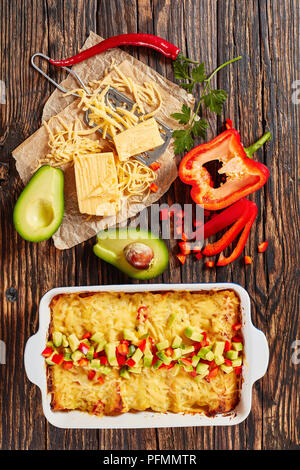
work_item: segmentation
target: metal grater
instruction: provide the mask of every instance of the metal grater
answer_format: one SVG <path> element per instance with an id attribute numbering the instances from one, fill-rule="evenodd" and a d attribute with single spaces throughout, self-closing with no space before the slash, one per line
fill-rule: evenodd
<path id="1" fill-rule="evenodd" d="M 149 166 L 161 156 L 169 145 L 172 135 L 173 130 L 159 120 L 155 118 L 158 124 L 161 136 L 165 143 L 154 149 L 135 156 L 136 160 L 137 159 L 147 166 Z M 114 110 L 117 107 L 125 107 L 127 109 L 132 109 L 134 102 L 124 95 L 112 87 L 110 87 L 105 96 L 105 103 Z M 32 66 L 63 93 L 67 93 L 67 90 L 57 83 L 35 64 L 35 58 L 39 57 L 49 62 L 49 57 L 41 53 L 35 53 L 31 58 L 31 62 Z M 76 72 L 67 67 L 59 67 L 64 69 L 73 76 L 80 84 L 87 93 L 89 93 L 84 83 Z M 90 124 L 89 118 L 90 109 L 85 114 L 85 121 L 87 125 L 95 127 L 97 126 Z M 134 112 L 136 116 L 141 116 L 141 113 Z M 102 133 L 102 129 L 98 129 L 98 132 Z M 79 97 L 76 93 L 73 93 L 74 96 Z M 112 138 L 108 133 L 107 135 L 111 140 Z"/>

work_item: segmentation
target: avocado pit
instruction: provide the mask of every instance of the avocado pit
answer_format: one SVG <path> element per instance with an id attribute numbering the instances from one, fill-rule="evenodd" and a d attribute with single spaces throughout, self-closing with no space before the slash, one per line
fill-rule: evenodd
<path id="1" fill-rule="evenodd" d="M 143 270 L 148 269 L 151 265 L 154 259 L 154 253 L 151 247 L 143 243 L 139 242 L 133 242 L 124 247 L 124 255 L 128 263 L 135 268 Z"/>

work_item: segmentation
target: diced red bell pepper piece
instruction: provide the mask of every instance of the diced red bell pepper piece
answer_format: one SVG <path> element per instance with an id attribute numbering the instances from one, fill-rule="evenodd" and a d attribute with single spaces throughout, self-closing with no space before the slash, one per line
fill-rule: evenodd
<path id="1" fill-rule="evenodd" d="M 54 354 L 51 359 L 52 361 L 53 362 L 58 365 L 62 364 L 64 362 L 64 358 L 63 356 L 58 354 Z"/>
<path id="2" fill-rule="evenodd" d="M 137 320 L 139 320 L 145 322 L 147 320 L 148 316 L 148 307 L 146 306 L 142 306 L 138 308 Z"/>
<path id="3" fill-rule="evenodd" d="M 203 257 L 202 253 L 200 252 L 199 252 L 195 254 L 195 258 L 198 260 L 202 259 Z"/>
<path id="4" fill-rule="evenodd" d="M 265 252 L 267 248 L 269 243 L 268 241 L 265 241 L 261 243 L 258 246 L 258 252 L 261 253 Z"/>
<path id="5" fill-rule="evenodd" d="M 249 256 L 245 256 L 244 261 L 246 265 L 252 264 L 252 258 Z"/>
<path id="6" fill-rule="evenodd" d="M 87 354 L 89 350 L 89 346 L 88 346 L 84 343 L 80 343 L 78 348 L 82 353 L 86 355 Z"/>
<path id="7" fill-rule="evenodd" d="M 173 349 L 170 347 L 166 349 L 165 352 L 165 353 L 167 357 L 171 357 L 173 354 Z"/>
<path id="8" fill-rule="evenodd" d="M 205 266 L 208 268 L 213 268 L 215 264 L 215 262 L 213 261 L 206 261 Z"/>
<path id="9" fill-rule="evenodd" d="M 176 256 L 179 261 L 183 266 L 186 260 L 186 255 L 182 254 L 183 253 L 178 253 Z"/>
<path id="10" fill-rule="evenodd" d="M 156 162 L 153 162 L 153 163 L 149 165 L 149 169 L 150 168 L 154 171 L 158 171 L 156 170 L 160 169 L 161 166 L 160 163 Z"/>
<path id="11" fill-rule="evenodd" d="M 146 339 L 144 339 L 140 341 L 138 345 L 138 348 L 143 352 L 145 351 L 146 343 Z"/>
<path id="12" fill-rule="evenodd" d="M 104 380 L 102 376 L 100 376 L 97 378 L 97 382 L 102 385 L 103 383 L 104 385 Z"/>
<path id="13" fill-rule="evenodd" d="M 120 343 L 117 347 L 117 351 L 119 355 L 127 356 L 128 352 L 129 354 L 129 349 L 128 344 L 124 343 Z"/>
<path id="14" fill-rule="evenodd" d="M 232 361 L 230 359 L 226 358 L 224 358 L 224 361 L 226 365 L 231 366 L 232 366 Z"/>
<path id="15" fill-rule="evenodd" d="M 243 338 L 239 336 L 235 336 L 230 340 L 233 342 L 242 342 L 243 344 Z"/>
<path id="16" fill-rule="evenodd" d="M 159 188 L 158 187 L 155 183 L 152 183 L 150 186 L 150 191 L 155 193 L 157 192 Z"/>
<path id="17" fill-rule="evenodd" d="M 181 362 L 185 365 L 188 366 L 192 365 L 192 361 L 186 358 L 181 358 Z"/>
<path id="18" fill-rule="evenodd" d="M 207 377 L 210 379 L 215 378 L 217 375 L 219 370 L 219 366 L 215 366 L 215 367 L 211 369 Z"/>
<path id="19" fill-rule="evenodd" d="M 227 351 L 231 350 L 232 347 L 231 343 L 232 342 L 226 341 L 225 342 L 224 352 L 229 352 Z"/>
<path id="20" fill-rule="evenodd" d="M 98 414 L 102 413 L 105 406 L 103 402 L 100 399 L 94 406 L 92 410 L 92 413 L 97 415 Z"/>
<path id="21" fill-rule="evenodd" d="M 46 358 L 50 357 L 52 354 L 54 350 L 50 347 L 46 347 L 42 353 L 42 357 L 43 356 Z"/>
<path id="22" fill-rule="evenodd" d="M 88 372 L 88 380 L 93 380 L 95 378 L 96 372 L 93 370 L 92 370 Z"/>
<path id="23" fill-rule="evenodd" d="M 195 371 L 191 371 L 190 374 L 192 377 L 196 377 L 197 376 L 197 372 L 194 370 Z"/>
<path id="24" fill-rule="evenodd" d="M 108 360 L 106 356 L 101 356 L 100 359 L 100 364 L 102 365 L 106 365 L 108 364 Z"/>
<path id="25" fill-rule="evenodd" d="M 119 366 L 123 366 L 126 362 L 126 357 L 123 355 L 121 355 L 117 353 L 116 354 L 117 361 Z"/>
<path id="26" fill-rule="evenodd" d="M 238 366 L 240 367 L 235 367 L 234 370 L 236 375 L 240 375 L 242 372 L 242 366 Z"/>
<path id="27" fill-rule="evenodd" d="M 189 239 L 187 235 L 183 232 L 182 234 L 182 238 L 183 242 L 187 242 Z M 179 242 L 179 246 L 182 246 L 180 244 Z M 183 252 L 182 249 L 181 252 Z"/>
<path id="28" fill-rule="evenodd" d="M 134 367 L 136 363 L 135 362 L 133 359 L 129 358 L 126 362 L 126 364 L 130 367 Z"/>
<path id="29" fill-rule="evenodd" d="M 187 255 L 191 253 L 191 250 L 190 243 L 184 242 L 179 242 L 179 244 L 178 244 L 180 248 L 180 250 L 183 255 Z"/>
<path id="30" fill-rule="evenodd" d="M 88 366 L 89 362 L 86 358 L 82 358 L 78 361 L 78 365 L 81 367 L 85 367 Z"/>
<path id="31" fill-rule="evenodd" d="M 73 362 L 71 361 L 66 361 L 63 363 L 63 367 L 65 370 L 69 370 L 73 368 Z"/>
<path id="32" fill-rule="evenodd" d="M 86 332 L 82 337 L 82 339 L 87 339 L 91 338 L 92 334 L 88 332 Z"/>
<path id="33" fill-rule="evenodd" d="M 241 323 L 237 323 L 233 325 L 232 328 L 233 330 L 237 331 L 241 329 L 242 328 L 242 324 Z"/>

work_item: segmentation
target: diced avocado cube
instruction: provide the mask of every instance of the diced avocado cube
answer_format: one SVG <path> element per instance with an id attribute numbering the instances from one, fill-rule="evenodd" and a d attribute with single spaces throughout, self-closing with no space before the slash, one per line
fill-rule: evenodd
<path id="1" fill-rule="evenodd" d="M 216 365 L 220 365 L 224 363 L 225 361 L 224 357 L 222 356 L 215 356 L 214 360 L 216 364 Z"/>
<path id="2" fill-rule="evenodd" d="M 165 340 L 156 344 L 157 350 L 160 351 L 165 349 L 169 347 L 169 343 L 168 340 Z"/>
<path id="3" fill-rule="evenodd" d="M 125 366 L 123 367 L 122 367 L 119 373 L 120 376 L 126 379 L 129 379 L 130 378 L 130 374 L 127 367 Z"/>
<path id="4" fill-rule="evenodd" d="M 232 346 L 235 351 L 242 351 L 243 349 L 243 344 L 240 342 L 234 342 L 233 341 Z"/>
<path id="5" fill-rule="evenodd" d="M 224 351 L 225 346 L 225 342 L 221 341 L 216 341 L 213 346 L 212 350 L 215 356 L 222 356 Z"/>
<path id="6" fill-rule="evenodd" d="M 102 332 L 97 332 L 89 339 L 94 342 L 99 343 L 102 341 L 103 341 L 103 336 L 104 336 Z"/>
<path id="7" fill-rule="evenodd" d="M 176 335 L 173 341 L 172 346 L 173 349 L 176 349 L 180 347 L 182 343 L 182 341 L 181 337 L 180 337 Z"/>
<path id="8" fill-rule="evenodd" d="M 101 365 L 98 370 L 98 372 L 99 372 L 104 375 L 108 375 L 111 371 L 112 370 L 111 367 L 103 365 Z"/>
<path id="9" fill-rule="evenodd" d="M 197 366 L 200 360 L 200 359 L 199 357 L 195 355 L 194 357 L 193 355 L 192 362 L 192 366 L 195 367 Z"/>
<path id="10" fill-rule="evenodd" d="M 49 357 L 45 359 L 45 360 L 47 364 L 47 365 L 51 366 L 56 364 L 52 361 L 52 358 L 55 353 L 54 351 L 53 354 Z"/>
<path id="11" fill-rule="evenodd" d="M 71 353 L 68 353 L 64 352 L 64 360 L 67 361 L 71 361 L 72 360 L 71 355 Z"/>
<path id="12" fill-rule="evenodd" d="M 89 360 L 93 360 L 94 354 L 94 347 L 90 347 L 89 351 L 87 352 L 86 357 Z"/>
<path id="13" fill-rule="evenodd" d="M 64 349 L 64 353 L 72 353 L 72 352 L 71 348 L 67 347 L 65 348 Z"/>
<path id="14" fill-rule="evenodd" d="M 180 366 L 179 364 L 175 364 L 173 368 L 171 369 L 171 373 L 173 376 L 177 376 L 177 374 L 178 374 L 180 370 Z"/>
<path id="15" fill-rule="evenodd" d="M 210 352 L 212 348 L 212 346 L 206 346 L 202 348 L 198 351 L 198 352 L 197 356 L 203 359 L 205 359 L 208 352 Z"/>
<path id="16" fill-rule="evenodd" d="M 103 351 L 105 346 L 107 343 L 104 339 L 102 340 L 97 344 L 96 351 L 97 353 Z"/>
<path id="17" fill-rule="evenodd" d="M 237 359 L 238 355 L 238 351 L 230 350 L 226 352 L 226 357 L 231 360 L 233 360 Z"/>
<path id="18" fill-rule="evenodd" d="M 77 350 L 72 353 L 71 357 L 74 362 L 78 362 L 83 356 L 83 353 L 81 351 Z"/>
<path id="19" fill-rule="evenodd" d="M 130 341 L 137 342 L 138 340 L 137 336 L 135 334 L 132 330 L 125 328 L 123 331 L 123 338 Z"/>
<path id="20" fill-rule="evenodd" d="M 194 371 L 193 370 L 193 368 L 192 364 L 188 365 L 183 363 L 180 358 L 178 361 L 178 364 L 183 367 L 185 371 L 190 372 Z"/>
<path id="21" fill-rule="evenodd" d="M 137 365 L 138 363 L 141 359 L 143 355 L 143 353 L 138 347 L 134 353 L 131 358 L 132 358 L 133 362 L 134 361 Z"/>
<path id="22" fill-rule="evenodd" d="M 215 356 L 214 357 L 214 353 L 211 351 L 210 351 L 206 354 L 205 358 L 206 360 L 211 361 L 213 360 Z"/>
<path id="23" fill-rule="evenodd" d="M 101 364 L 100 359 L 92 359 L 89 366 L 92 369 L 96 369 L 98 370 L 100 368 Z"/>
<path id="24" fill-rule="evenodd" d="M 65 349 L 66 348 L 69 346 L 69 343 L 67 339 L 66 335 L 63 334 L 62 337 L 62 345 Z"/>
<path id="25" fill-rule="evenodd" d="M 166 365 L 168 365 L 172 362 L 172 358 L 167 356 L 163 351 L 161 351 L 157 353 L 157 357 Z"/>
<path id="26" fill-rule="evenodd" d="M 134 367 L 130 367 L 128 368 L 129 372 L 135 373 L 136 374 L 140 374 L 142 372 L 142 368 L 140 367 L 136 367 L 136 366 Z"/>
<path id="27" fill-rule="evenodd" d="M 195 331 L 192 327 L 187 327 L 185 330 L 185 336 L 193 341 L 200 342 L 203 340 L 203 335 L 199 332 Z"/>
<path id="28" fill-rule="evenodd" d="M 146 348 L 144 352 L 144 356 L 143 361 L 144 367 L 151 367 L 153 359 L 153 356 L 149 348 Z"/>
<path id="29" fill-rule="evenodd" d="M 208 364 L 200 363 L 199 363 L 196 368 L 196 370 L 197 374 L 202 375 L 208 373 L 209 373 L 209 368 Z"/>
<path id="30" fill-rule="evenodd" d="M 240 367 L 242 364 L 242 359 L 243 358 L 239 357 L 238 358 L 232 361 L 232 367 Z"/>
<path id="31" fill-rule="evenodd" d="M 227 374 L 228 374 L 233 371 L 233 367 L 231 366 L 229 366 L 222 364 L 220 367 L 222 371 L 226 373 Z"/>
<path id="32" fill-rule="evenodd" d="M 153 368 L 154 370 L 158 369 L 163 363 L 163 361 L 159 360 L 158 360 L 154 363 Z"/>
<path id="33" fill-rule="evenodd" d="M 195 349 L 193 345 L 189 346 L 186 346 L 185 344 L 184 348 L 181 348 L 181 351 L 182 355 L 187 355 L 193 353 Z"/>
<path id="34" fill-rule="evenodd" d="M 112 342 L 111 343 L 107 343 L 104 348 L 108 361 L 111 366 L 118 366 L 118 362 L 116 356 L 116 344 Z"/>
<path id="35" fill-rule="evenodd" d="M 53 343 L 55 347 L 60 347 L 62 344 L 62 333 L 60 332 L 56 332 L 55 330 L 52 335 Z"/>
<path id="36" fill-rule="evenodd" d="M 179 348 L 177 348 L 173 350 L 172 360 L 176 361 L 177 360 L 182 356 L 182 350 Z"/>
<path id="37" fill-rule="evenodd" d="M 68 336 L 68 340 L 70 348 L 71 348 L 72 352 L 74 352 L 78 349 L 80 342 L 75 334 L 72 334 Z"/>
<path id="38" fill-rule="evenodd" d="M 175 320 L 177 315 L 176 313 L 172 313 L 169 317 L 167 323 L 167 328 L 171 328 Z"/>

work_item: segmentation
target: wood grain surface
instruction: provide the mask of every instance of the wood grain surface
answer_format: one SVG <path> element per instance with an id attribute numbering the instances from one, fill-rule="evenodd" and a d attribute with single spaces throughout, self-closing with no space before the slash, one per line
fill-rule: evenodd
<path id="1" fill-rule="evenodd" d="M 298 163 L 299 141 L 299 105 L 292 103 L 292 83 L 299 78 L 299 0 L 31 0 L 0 0 L 0 79 L 6 84 L 6 104 L 0 104 L 0 267 L 0 339 L 7 344 L 7 365 L 0 365 L 0 448 L 8 449 L 297 449 L 300 441 L 299 402 L 299 366 L 292 363 L 292 343 L 299 337 L 299 174 Z M 253 256 L 253 265 L 246 267 L 242 258 L 225 268 L 208 270 L 191 258 L 181 269 L 172 257 L 169 270 L 153 282 L 188 282 L 231 281 L 241 284 L 251 294 L 253 323 L 265 332 L 270 345 L 270 364 L 266 376 L 254 385 L 252 411 L 247 420 L 236 427 L 221 427 L 132 430 L 60 430 L 48 424 L 43 415 L 39 390 L 26 379 L 23 363 L 25 341 L 38 329 L 38 306 L 40 297 L 49 289 L 58 286 L 128 283 L 126 276 L 97 259 L 92 252 L 93 240 L 63 252 L 55 249 L 51 241 L 34 244 L 23 241 L 14 230 L 12 222 L 13 207 L 22 187 L 10 152 L 40 126 L 43 105 L 53 89 L 29 64 L 31 55 L 38 50 L 54 58 L 62 58 L 76 53 L 87 37 L 91 29 L 104 37 L 127 32 L 144 32 L 157 34 L 178 45 L 189 58 L 204 60 L 208 71 L 234 56 L 243 55 L 242 60 L 218 74 L 216 84 L 230 93 L 222 115 L 217 120 L 213 114 L 207 115 L 211 126 L 208 135 L 209 139 L 220 131 L 223 120 L 230 117 L 241 133 L 245 145 L 250 144 L 266 130 L 271 129 L 273 139 L 254 157 L 269 167 L 271 176 L 264 188 L 250 197 L 258 206 L 258 217 L 252 229 L 245 253 Z M 152 51 L 130 47 L 125 49 L 170 79 L 174 79 L 170 61 Z M 161 202 L 190 202 L 188 192 L 177 180 Z M 257 254 L 257 244 L 265 239 L 271 242 L 265 255 Z M 64 74 L 52 69 L 51 75 L 59 80 Z"/>

